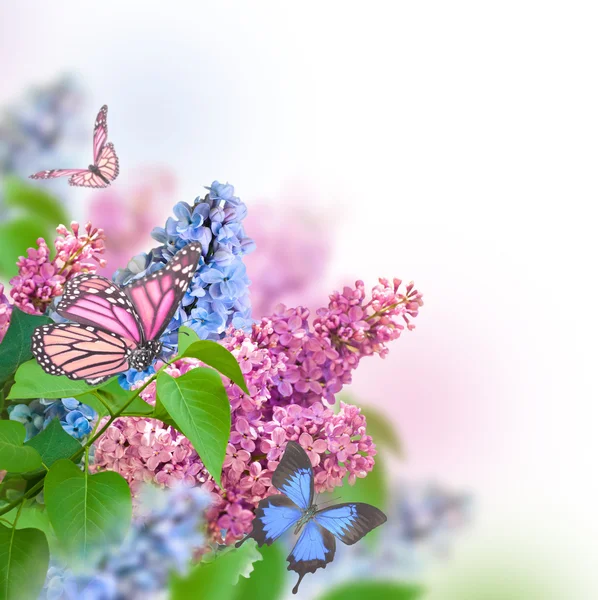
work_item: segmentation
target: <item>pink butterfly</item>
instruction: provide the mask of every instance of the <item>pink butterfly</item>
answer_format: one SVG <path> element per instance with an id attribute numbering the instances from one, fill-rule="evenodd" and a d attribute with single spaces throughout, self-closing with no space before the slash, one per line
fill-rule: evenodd
<path id="1" fill-rule="evenodd" d="M 177 310 L 197 267 L 202 247 L 197 243 L 192 243 L 180 250 L 164 268 L 121 288 L 106 278 L 89 274 L 78 275 L 68 282 L 57 310 L 61 316 L 75 322 L 40 326 L 35 329 L 32 338 L 32 351 L 39 364 L 47 373 L 66 376 L 75 380 L 82 379 L 93 386 L 131 368 L 141 371 L 147 369 L 160 353 L 162 345 L 159 339 Z"/>
<path id="2" fill-rule="evenodd" d="M 47 179 L 65 176 L 70 176 L 69 185 L 97 188 L 104 188 L 108 186 L 115 180 L 119 173 L 119 161 L 112 143 L 106 143 L 108 133 L 107 122 L 107 108 L 105 104 L 100 110 L 97 116 L 94 128 L 93 143 L 93 155 L 94 163 L 89 165 L 88 169 L 57 169 L 42 171 L 29 176 L 33 179 Z"/>

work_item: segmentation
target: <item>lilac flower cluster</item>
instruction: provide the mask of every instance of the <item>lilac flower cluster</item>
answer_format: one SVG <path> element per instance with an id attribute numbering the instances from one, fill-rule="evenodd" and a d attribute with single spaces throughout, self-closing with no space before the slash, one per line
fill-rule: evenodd
<path id="1" fill-rule="evenodd" d="M 306 450 L 314 467 L 316 490 L 322 492 L 342 485 L 345 478 L 352 484 L 373 469 L 376 449 L 371 437 L 366 432 L 366 421 L 359 408 L 342 403 L 337 415 L 329 406 L 337 392 L 348 382 L 361 357 L 375 353 L 385 355 L 387 342 L 398 337 L 422 303 L 420 294 L 410 285 L 404 292 L 397 282 L 380 281 L 367 303 L 361 282 L 339 294 L 332 294 L 329 306 L 320 310 L 312 328 L 309 323 L 309 310 L 279 307 L 275 315 L 254 325 L 251 332 L 231 328 L 221 343 L 237 358 L 249 389 L 247 396 L 236 385 L 225 380 L 232 410 L 232 429 L 222 473 L 222 488 L 218 488 L 187 440 L 165 425 L 148 419 L 127 418 L 116 421 L 97 445 L 96 464 L 98 468 L 115 470 L 123 475 L 134 489 L 142 482 L 149 481 L 168 487 L 181 481 L 214 492 L 214 504 L 208 514 L 210 532 L 216 538 L 226 529 L 226 544 L 239 539 L 250 529 L 254 509 L 261 499 L 276 491 L 271 485 L 271 477 L 289 440 L 298 441 Z M 167 371 L 175 378 L 202 364 L 193 359 L 183 359 L 168 367 Z M 155 401 L 155 383 L 151 383 L 140 396 L 152 405 Z"/>
<path id="2" fill-rule="evenodd" d="M 101 256 L 104 252 L 104 235 L 102 230 L 95 228 L 89 222 L 81 232 L 78 223 L 71 222 L 72 233 L 62 224 L 56 230 L 59 235 L 55 241 L 56 256 L 51 260 L 48 246 L 43 238 L 38 238 L 38 249 L 30 248 L 27 253 L 27 257 L 20 257 L 17 263 L 19 269 L 18 274 L 9 281 L 12 287 L 10 293 L 15 305 L 24 312 L 36 315 L 44 314 L 54 298 L 62 295 L 65 282 L 79 272 L 95 272 L 97 265 L 104 266 L 105 262 Z"/>
<path id="3" fill-rule="evenodd" d="M 12 310 L 12 306 L 8 299 L 4 293 L 4 287 L 2 283 L 0 283 L 0 343 L 1 343 L 8 329 L 10 322 L 10 318 Z"/>
<path id="4" fill-rule="evenodd" d="M 195 550 L 205 544 L 205 537 L 202 531 L 205 512 L 210 502 L 210 495 L 197 488 L 179 487 L 165 492 L 148 487 L 143 491 L 130 532 L 124 542 L 116 551 L 108 548 L 92 574 L 76 574 L 56 564 L 50 568 L 40 600 L 78 600 L 82 598 L 93 600 L 142 600 L 165 597 L 169 578 L 173 572 L 184 574 L 187 570 Z"/>
<path id="5" fill-rule="evenodd" d="M 197 271 L 179 309 L 168 326 L 162 340 L 171 353 L 177 349 L 178 329 L 184 324 L 194 330 L 201 339 L 219 340 L 231 324 L 237 328 L 251 327 L 251 310 L 248 291 L 249 282 L 242 257 L 254 249 L 254 243 L 245 233 L 242 222 L 247 213 L 246 206 L 234 194 L 234 186 L 214 181 L 203 198 L 197 197 L 193 205 L 180 201 L 174 208 L 174 217 L 169 217 L 164 227 L 154 228 L 151 236 L 162 245 L 149 252 L 140 254 L 131 260 L 125 269 L 119 269 L 113 277 L 116 282 L 123 285 L 162 268 L 178 250 L 194 240 L 202 245 L 202 257 Z M 137 375 L 129 373 L 120 378 L 121 385 L 128 387 L 137 380 Z"/>
<path id="6" fill-rule="evenodd" d="M 26 427 L 26 440 L 30 439 L 46 428 L 53 419 L 58 418 L 64 430 L 70 435 L 79 440 L 84 440 L 92 431 L 97 415 L 93 409 L 74 398 L 66 398 L 58 400 L 48 400 L 44 399 L 34 400 L 28 404 L 19 404 L 9 405 L 7 409 L 10 419 L 20 422 Z"/>

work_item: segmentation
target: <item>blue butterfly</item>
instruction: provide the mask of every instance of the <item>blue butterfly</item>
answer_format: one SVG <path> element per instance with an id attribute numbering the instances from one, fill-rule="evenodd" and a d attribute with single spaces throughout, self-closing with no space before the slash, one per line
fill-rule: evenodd
<path id="1" fill-rule="evenodd" d="M 387 519 L 384 513 L 371 505 L 363 503 L 344 503 L 319 510 L 314 501 L 314 476 L 310 460 L 306 452 L 297 442 L 289 441 L 287 445 L 284 455 L 272 477 L 273 485 L 283 494 L 267 497 L 259 502 L 251 533 L 245 538 L 236 544 L 237 548 L 249 538 L 255 539 L 258 545 L 271 544 L 288 529 L 295 527 L 294 534 L 302 532 L 287 559 L 289 563 L 288 570 L 292 570 L 299 574 L 299 579 L 292 591 L 295 595 L 303 578 L 307 573 L 313 573 L 319 568 L 325 568 L 334 558 L 336 547 L 335 537 L 349 545 L 354 544 L 373 529 L 384 523 Z"/>

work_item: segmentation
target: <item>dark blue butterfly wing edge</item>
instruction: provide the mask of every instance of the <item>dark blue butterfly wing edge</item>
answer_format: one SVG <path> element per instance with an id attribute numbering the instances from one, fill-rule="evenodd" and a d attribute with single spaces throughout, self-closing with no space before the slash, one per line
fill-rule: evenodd
<path id="1" fill-rule="evenodd" d="M 368 533 L 374 529 L 387 521 L 387 517 L 381 510 L 367 503 L 353 503 L 349 502 L 336 505 L 317 511 L 313 519 L 333 534 L 344 543 L 348 545 L 353 545 Z M 339 512 L 343 509 L 347 509 L 347 514 L 353 514 L 348 518 L 336 517 L 331 517 L 331 512 L 333 516 L 335 511 Z"/>

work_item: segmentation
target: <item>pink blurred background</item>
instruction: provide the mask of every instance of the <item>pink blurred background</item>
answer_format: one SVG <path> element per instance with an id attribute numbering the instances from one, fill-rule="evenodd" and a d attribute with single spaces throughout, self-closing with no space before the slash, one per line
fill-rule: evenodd
<path id="1" fill-rule="evenodd" d="M 190 201 L 215 179 L 232 182 L 249 208 L 248 233 L 288 264 L 289 288 L 282 301 L 319 306 L 334 287 L 361 277 L 371 284 L 379 275 L 414 280 L 426 299 L 414 332 L 405 334 L 386 360 L 363 361 L 350 393 L 383 411 L 400 431 L 407 458 L 391 467 L 403 477 L 439 480 L 472 493 L 476 499 L 475 527 L 457 544 L 450 563 L 438 564 L 429 575 L 430 598 L 448 598 L 451 585 L 481 561 L 498 579 L 518 576 L 533 583 L 526 597 L 592 599 L 598 594 L 595 572 L 598 492 L 594 472 L 596 411 L 595 347 L 598 319 L 589 304 L 597 289 L 594 281 L 596 176 L 598 127 L 596 71 L 596 8 L 587 3 L 506 2 L 496 6 L 471 2 L 382 5 L 366 9 L 344 3 L 305 3 L 293 8 L 266 1 L 257 5 L 204 3 L 175 10 L 157 2 L 105 2 L 101 11 L 69 0 L 51 6 L 40 1 L 0 6 L 0 104 L 10 103 L 30 84 L 48 81 L 64 72 L 74 73 L 86 87 L 84 114 L 90 122 L 101 103 L 110 106 L 110 136 L 121 157 L 121 175 L 107 196 L 114 209 L 113 270 L 136 252 L 150 247 L 149 229 L 161 222 L 176 200 Z M 71 207 L 76 216 L 108 217 L 95 205 L 100 195 L 72 195 Z M 249 275 L 265 289 L 272 269 L 258 251 L 248 260 Z M 268 309 L 269 296 L 254 299 L 259 311 Z M 122 197 L 133 203 L 120 215 Z"/>

